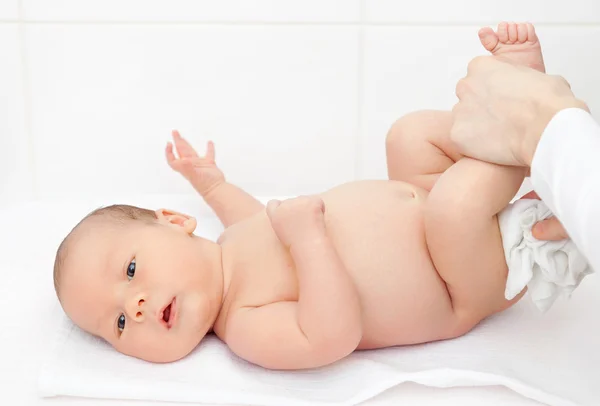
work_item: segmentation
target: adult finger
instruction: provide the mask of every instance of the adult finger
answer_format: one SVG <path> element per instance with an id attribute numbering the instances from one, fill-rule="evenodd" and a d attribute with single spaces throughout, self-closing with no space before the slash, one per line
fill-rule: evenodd
<path id="1" fill-rule="evenodd" d="M 521 199 L 530 199 L 541 200 L 541 199 L 538 194 L 534 191 L 532 191 L 522 196 Z"/>
<path id="2" fill-rule="evenodd" d="M 275 210 L 281 203 L 281 201 L 275 199 L 268 201 L 268 202 L 266 206 L 266 212 L 270 220 L 272 221 L 272 217 Z"/>
<path id="3" fill-rule="evenodd" d="M 477 56 L 470 61 L 467 66 L 467 77 L 479 72 L 479 71 L 485 67 L 488 62 L 488 58 L 491 58 L 488 56 Z"/>
<path id="4" fill-rule="evenodd" d="M 570 84 L 563 76 L 559 75 L 549 75 L 551 76 L 555 79 L 554 80 L 562 85 L 567 87 L 570 89 L 571 89 L 571 85 Z"/>
<path id="5" fill-rule="evenodd" d="M 468 82 L 468 78 L 461 78 L 457 83 L 455 89 L 455 94 L 459 100 L 463 100 L 467 94 L 469 86 Z"/>
<path id="6" fill-rule="evenodd" d="M 569 238 L 567 233 L 563 226 L 556 217 L 552 217 L 552 218 L 539 222 L 533 227 L 532 232 L 533 235 L 536 239 L 546 241 L 554 241 L 563 240 Z"/>

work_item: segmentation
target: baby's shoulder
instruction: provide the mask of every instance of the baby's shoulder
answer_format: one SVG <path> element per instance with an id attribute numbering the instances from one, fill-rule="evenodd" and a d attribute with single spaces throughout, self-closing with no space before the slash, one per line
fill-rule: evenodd
<path id="1" fill-rule="evenodd" d="M 280 244 L 269 219 L 265 212 L 261 212 L 237 222 L 226 228 L 218 239 L 218 243 L 222 245 L 226 244 L 235 251 L 237 255 L 249 255 L 256 256 L 260 254 L 266 254 L 270 251 L 278 249 Z"/>

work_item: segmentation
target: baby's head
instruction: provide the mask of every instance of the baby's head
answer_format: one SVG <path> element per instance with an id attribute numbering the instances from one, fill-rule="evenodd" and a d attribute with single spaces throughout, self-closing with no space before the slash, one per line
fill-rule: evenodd
<path id="1" fill-rule="evenodd" d="M 68 235 L 58 249 L 54 267 L 54 281 L 57 294 L 63 308 L 72 321 L 84 330 L 106 340 L 119 352 L 153 362 L 170 362 L 182 358 L 195 348 L 212 326 L 220 309 L 223 292 L 223 280 L 220 245 L 193 235 L 197 220 L 186 215 L 164 209 L 153 211 L 125 205 L 116 205 L 96 210 L 86 216 Z"/>

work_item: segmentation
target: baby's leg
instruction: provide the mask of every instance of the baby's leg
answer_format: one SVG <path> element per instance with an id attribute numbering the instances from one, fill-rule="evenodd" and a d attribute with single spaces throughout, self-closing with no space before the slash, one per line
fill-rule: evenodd
<path id="1" fill-rule="evenodd" d="M 453 335 L 459 335 L 468 331 L 484 318 L 494 313 L 508 308 L 519 299 L 521 295 L 509 302 L 503 298 L 508 270 L 506 264 L 498 222 L 497 214 L 507 206 L 520 187 L 525 175 L 524 168 L 499 166 L 467 158 L 463 158 L 442 174 L 428 197 L 425 210 L 425 220 L 426 238 L 431 256 L 438 272 L 447 285 L 456 318 L 456 328 Z"/>
<path id="2" fill-rule="evenodd" d="M 449 137 L 452 117 L 450 112 L 438 111 L 420 111 L 406 115 L 395 122 L 389 131 L 386 140 L 386 148 L 388 175 L 390 179 L 407 182 L 413 184 L 429 191 L 442 173 L 462 157 L 453 145 Z"/>

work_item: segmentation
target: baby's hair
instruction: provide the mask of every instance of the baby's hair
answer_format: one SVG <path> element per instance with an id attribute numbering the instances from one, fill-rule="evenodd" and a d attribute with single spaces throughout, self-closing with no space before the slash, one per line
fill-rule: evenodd
<path id="1" fill-rule="evenodd" d="M 143 221 L 149 223 L 154 222 L 157 218 L 154 211 L 129 205 L 120 205 L 118 204 L 105 207 L 98 208 L 87 215 L 76 225 L 60 244 L 57 252 L 54 264 L 54 284 L 55 290 L 60 301 L 59 293 L 61 269 L 67 257 L 70 243 L 81 227 L 85 223 L 91 218 L 104 217 L 109 221 L 117 224 L 122 225 L 130 221 Z"/>

